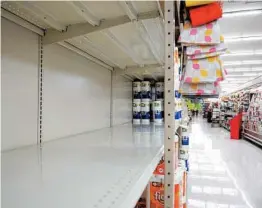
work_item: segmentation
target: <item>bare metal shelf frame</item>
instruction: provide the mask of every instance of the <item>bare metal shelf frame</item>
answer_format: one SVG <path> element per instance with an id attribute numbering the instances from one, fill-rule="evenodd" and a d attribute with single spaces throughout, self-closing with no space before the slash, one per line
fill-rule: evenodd
<path id="1" fill-rule="evenodd" d="M 174 132 L 175 128 L 174 115 L 175 110 L 174 99 L 174 50 L 175 44 L 174 39 L 175 35 L 174 8 L 174 1 L 164 1 L 165 33 L 165 91 L 165 136 L 164 141 L 165 163 L 165 187 L 164 191 L 165 195 L 165 199 L 164 208 L 174 208 L 174 188 L 175 160 L 174 156 L 175 152 L 174 144 L 175 140 Z"/>

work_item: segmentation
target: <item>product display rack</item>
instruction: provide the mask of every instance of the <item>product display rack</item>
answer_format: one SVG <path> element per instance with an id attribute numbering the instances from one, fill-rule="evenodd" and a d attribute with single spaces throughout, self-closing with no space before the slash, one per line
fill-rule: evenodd
<path id="1" fill-rule="evenodd" d="M 225 97 L 228 97 L 226 98 L 232 97 L 230 98 L 238 104 L 235 104 L 235 109 L 238 110 L 242 111 L 242 137 L 255 143 L 261 146 L 262 144 L 261 121 L 261 92 L 262 76 L 260 76 L 244 84 L 236 90 L 230 94 L 229 94 Z M 232 117 L 237 113 L 234 112 L 227 112 L 228 115 Z M 222 126 L 227 129 L 230 130 L 229 126 L 224 126 L 222 121 Z M 225 103 L 230 101 L 227 99 L 227 101 L 224 100 Z"/>
<path id="2" fill-rule="evenodd" d="M 38 208 L 51 207 L 63 208 L 76 207 L 83 207 L 87 206 L 101 208 L 107 207 L 122 208 L 133 208 L 147 185 L 152 174 L 160 159 L 165 151 L 165 187 L 164 208 L 174 208 L 174 186 L 178 181 L 174 179 L 179 170 L 175 168 L 178 164 L 178 151 L 174 146 L 180 141 L 175 139 L 175 134 L 181 135 L 183 126 L 181 121 L 175 121 L 174 89 L 175 83 L 174 77 L 175 17 L 174 1 L 164 1 L 165 45 L 165 125 L 161 126 L 150 125 L 139 130 L 128 124 L 75 135 L 54 141 L 42 144 L 44 133 L 42 119 L 45 114 L 44 97 L 43 99 L 45 85 L 43 60 L 45 59 L 45 54 L 42 37 L 40 37 L 39 49 L 38 94 L 38 141 L 39 145 L 31 146 L 4 153 L 2 157 L 2 167 L 4 178 L 3 183 L 4 191 L 2 199 L 4 207 Z M 78 51 L 64 41 L 62 45 L 79 54 L 85 56 L 83 52 Z M 95 59 L 93 61 L 110 70 L 114 70 Z M 33 25 L 22 23 L 31 30 Z M 17 16 L 14 21 L 21 20 Z M 32 187 L 28 187 L 32 182 Z M 8 198 L 12 194 L 12 199 Z M 186 201 L 184 196 L 183 203 Z"/>
<path id="3" fill-rule="evenodd" d="M 248 110 L 246 114 L 247 118 L 244 123 L 243 126 L 244 127 L 243 132 L 243 136 L 248 139 L 260 145 L 262 145 L 262 99 L 262 94 L 261 90 L 256 90 L 252 92 L 250 92 L 250 97 L 251 99 Z"/>

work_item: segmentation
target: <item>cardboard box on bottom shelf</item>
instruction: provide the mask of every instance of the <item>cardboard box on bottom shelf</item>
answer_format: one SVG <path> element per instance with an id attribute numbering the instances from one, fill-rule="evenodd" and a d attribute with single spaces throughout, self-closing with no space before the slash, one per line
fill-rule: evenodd
<path id="1" fill-rule="evenodd" d="M 147 208 L 146 205 L 146 198 L 142 197 L 141 196 L 137 203 L 135 207 L 136 208 Z"/>
<path id="2" fill-rule="evenodd" d="M 163 208 L 164 206 L 164 176 L 162 175 L 152 176 L 150 183 L 150 208 Z"/>
<path id="3" fill-rule="evenodd" d="M 147 208 L 146 205 L 147 188 L 145 188 L 145 189 L 138 201 L 135 207 L 133 208 Z"/>
<path id="4" fill-rule="evenodd" d="M 150 185 L 150 208 L 164 208 L 164 176 L 162 175 L 155 175 L 151 178 Z M 179 208 L 183 207 L 184 208 L 186 207 L 185 202 L 185 197 L 186 187 L 185 189 L 186 183 L 186 178 L 184 174 L 185 173 L 184 169 L 178 168 L 178 169 L 175 176 L 174 193 L 174 208 Z"/>

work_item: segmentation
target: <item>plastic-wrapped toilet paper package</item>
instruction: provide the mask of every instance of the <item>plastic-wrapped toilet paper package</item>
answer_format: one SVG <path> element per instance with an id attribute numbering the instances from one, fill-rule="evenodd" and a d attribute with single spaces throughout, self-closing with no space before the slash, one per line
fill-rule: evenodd
<path id="1" fill-rule="evenodd" d="M 163 105 L 164 105 L 163 101 L 154 101 L 153 104 L 153 118 L 155 123 L 158 124 L 162 124 L 164 120 L 163 118 L 164 110 L 163 111 L 164 107 Z"/>
<path id="2" fill-rule="evenodd" d="M 142 81 L 141 84 L 141 89 L 142 99 L 151 99 L 151 86 L 150 81 Z"/>
<path id="3" fill-rule="evenodd" d="M 165 98 L 164 97 L 164 82 L 156 82 L 156 86 L 155 84 L 156 90 L 156 100 L 161 99 Z"/>
<path id="4" fill-rule="evenodd" d="M 154 101 L 156 100 L 156 89 L 154 85 L 151 89 L 151 100 Z"/>
<path id="5" fill-rule="evenodd" d="M 133 124 L 140 124 L 141 122 L 141 100 L 139 99 L 134 99 L 133 102 Z"/>
<path id="6" fill-rule="evenodd" d="M 141 99 L 141 82 L 137 81 L 135 82 L 133 82 L 133 99 Z"/>
<path id="7" fill-rule="evenodd" d="M 141 103 L 141 109 L 142 121 L 141 119 L 142 124 L 146 125 L 150 124 L 150 100 L 144 99 L 143 99 Z"/>

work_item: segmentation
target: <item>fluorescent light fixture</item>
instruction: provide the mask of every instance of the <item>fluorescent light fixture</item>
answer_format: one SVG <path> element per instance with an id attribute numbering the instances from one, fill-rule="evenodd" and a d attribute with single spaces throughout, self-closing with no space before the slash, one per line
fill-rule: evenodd
<path id="1" fill-rule="evenodd" d="M 235 84 L 244 83 L 249 80 L 235 80 L 237 79 L 233 80 L 228 80 L 228 79 L 225 81 L 223 81 L 223 85 L 224 83 L 227 84 Z"/>
<path id="2" fill-rule="evenodd" d="M 258 74 L 260 73 L 243 73 L 241 74 L 228 74 L 226 77 L 226 78 L 237 77 L 241 78 L 246 77 L 253 77 L 257 76 L 262 75 L 262 73 Z"/>
<path id="3" fill-rule="evenodd" d="M 223 17 L 232 17 L 247 16 L 251 16 L 258 15 L 262 14 L 262 10 L 249 10 L 247 11 L 241 11 L 227 12 L 223 13 Z"/>
<path id="4" fill-rule="evenodd" d="M 262 72 L 262 68 L 255 68 L 252 67 L 248 68 L 228 68 L 226 69 L 228 73 L 233 72 Z"/>
<path id="5" fill-rule="evenodd" d="M 234 51 L 236 52 L 232 52 L 221 55 L 223 56 L 243 56 L 258 55 L 262 55 L 262 51 Z"/>
<path id="6" fill-rule="evenodd" d="M 233 42 L 252 41 L 262 40 L 262 35 L 257 35 L 259 36 L 249 36 L 235 37 L 231 37 L 225 38 L 225 42 Z"/>
<path id="7" fill-rule="evenodd" d="M 243 76 L 261 76 L 262 75 L 262 71 L 261 73 L 256 73 L 252 72 L 254 73 L 250 72 L 252 73 L 243 73 Z"/>
<path id="8" fill-rule="evenodd" d="M 262 60 L 248 60 L 246 61 L 232 61 L 224 62 L 224 66 L 241 65 L 249 65 L 258 64 L 262 64 Z"/>

